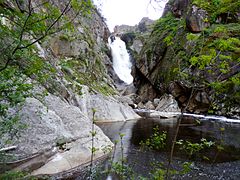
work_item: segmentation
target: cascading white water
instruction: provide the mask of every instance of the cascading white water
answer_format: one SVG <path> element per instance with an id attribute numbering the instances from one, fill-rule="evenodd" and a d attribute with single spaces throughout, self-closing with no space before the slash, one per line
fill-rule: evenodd
<path id="1" fill-rule="evenodd" d="M 121 80 L 125 82 L 126 84 L 130 84 L 133 82 L 133 78 L 131 74 L 131 69 L 132 65 L 130 61 L 130 56 L 126 48 L 125 42 L 124 42 L 118 37 L 111 36 L 113 37 L 108 39 L 111 50 L 112 55 L 113 59 L 113 67 L 115 72 Z"/>

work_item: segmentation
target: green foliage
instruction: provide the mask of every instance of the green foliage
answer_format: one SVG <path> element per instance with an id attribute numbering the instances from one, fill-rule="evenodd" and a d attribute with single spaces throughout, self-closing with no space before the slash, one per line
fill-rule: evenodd
<path id="1" fill-rule="evenodd" d="M 19 179 L 25 179 L 29 180 L 32 179 L 32 180 L 35 178 L 27 178 L 26 176 L 27 174 L 22 172 L 16 171 L 9 171 L 3 174 L 0 174 L 0 179 L 4 180 Z"/>
<path id="2" fill-rule="evenodd" d="M 167 171 L 164 166 L 163 163 L 156 163 L 158 164 L 154 164 L 153 169 L 151 172 L 151 179 L 158 180 L 163 180 L 168 178 L 166 178 L 167 172 Z M 183 175 L 188 173 L 192 170 L 191 169 L 192 162 L 185 162 L 180 166 L 182 166 L 181 169 L 177 169 L 171 168 L 169 171 L 170 178 L 175 175 Z"/>
<path id="3" fill-rule="evenodd" d="M 178 23 L 179 23 L 179 20 L 178 20 L 170 13 L 168 14 L 163 18 L 160 18 L 155 24 L 153 28 L 153 33 L 161 31 L 162 32 L 166 30 L 176 32 Z"/>
<path id="4" fill-rule="evenodd" d="M 180 150 L 181 149 L 183 150 L 190 156 L 188 157 L 193 157 L 191 156 L 195 155 L 202 150 L 206 148 L 209 148 L 215 144 L 214 142 L 210 141 L 208 141 L 204 138 L 203 137 L 199 143 L 193 143 L 189 141 L 186 141 L 180 140 L 175 143 L 181 146 Z"/>
<path id="5" fill-rule="evenodd" d="M 198 40 L 199 36 L 198 34 L 188 33 L 186 37 L 188 41 L 194 41 Z"/>
<path id="6" fill-rule="evenodd" d="M 206 67 L 212 65 L 210 64 L 214 64 L 215 60 L 214 62 L 216 56 L 216 52 L 215 49 L 209 49 L 206 53 L 206 54 L 201 55 L 198 57 L 194 56 L 189 60 L 191 64 L 191 65 L 196 66 L 201 70 L 204 70 Z"/>
<path id="7" fill-rule="evenodd" d="M 27 97 L 38 96 L 38 93 L 33 94 L 33 86 L 38 83 L 45 85 L 50 79 L 56 71 L 49 61 L 38 54 L 39 50 L 38 46 L 43 43 L 49 36 L 57 32 L 64 30 L 67 32 L 73 31 L 73 21 L 76 17 L 69 15 L 73 8 L 77 15 L 86 16 L 89 14 L 89 10 L 92 8 L 92 4 L 90 0 L 82 1 L 78 0 L 72 1 L 66 1 L 61 3 L 61 9 L 56 2 L 46 1 L 39 4 L 28 4 L 32 1 L 21 1 L 21 6 L 17 6 L 16 1 L 9 2 L 5 0 L 1 0 L 0 17 L 0 53 L 1 51 L 0 61 L 0 137 L 2 141 L 1 146 L 5 143 L 7 143 L 18 134 L 19 130 L 22 130 L 28 126 L 19 122 L 19 117 L 18 112 Z M 73 5 L 69 4 L 73 1 Z"/>
<path id="8" fill-rule="evenodd" d="M 193 35 L 187 35 L 188 42 L 194 42 L 195 44 L 192 49 L 188 52 L 186 54 L 189 63 L 182 64 L 178 70 L 179 75 L 180 79 L 187 79 L 194 82 L 196 86 L 197 85 L 208 88 L 209 86 L 212 90 L 212 99 L 213 100 L 210 112 L 213 113 L 216 111 L 224 108 L 225 112 L 227 112 L 232 108 L 230 107 L 238 106 L 239 96 L 239 85 L 238 83 L 239 73 L 233 75 L 229 75 L 234 72 L 233 67 L 239 63 L 240 41 L 238 34 L 239 34 L 239 24 L 232 24 L 226 25 L 214 25 L 204 31 L 200 34 L 196 40 Z M 185 70 L 189 66 L 194 70 L 186 73 Z M 191 74 L 194 71 L 196 72 L 193 77 Z M 189 74 L 183 77 L 182 74 L 187 74 L 185 73 Z M 221 105 L 223 102 L 224 106 Z"/>
<path id="9" fill-rule="evenodd" d="M 166 35 L 163 40 L 167 45 L 168 46 L 173 45 L 173 40 L 176 35 L 178 29 L 184 27 L 184 22 L 183 20 L 179 20 L 175 18 L 174 17 L 171 13 L 168 13 L 164 18 L 160 18 L 155 24 L 153 28 L 153 32 L 154 36 L 159 37 L 159 35 Z"/>
<path id="10" fill-rule="evenodd" d="M 111 170 L 106 173 L 111 174 L 115 174 L 119 176 L 121 180 L 122 179 L 125 179 L 134 180 L 134 173 L 132 169 L 132 168 L 125 164 L 124 163 L 123 166 L 121 162 L 114 162 L 113 164 L 112 162 L 111 169 Z"/>
<path id="11" fill-rule="evenodd" d="M 226 34 L 227 32 L 227 30 L 225 26 L 218 26 L 214 29 L 214 33 L 221 33 Z"/>
<path id="12" fill-rule="evenodd" d="M 94 145 L 95 136 L 97 135 L 97 131 L 95 129 L 95 117 L 96 109 L 93 108 L 92 111 L 93 112 L 92 119 L 92 127 L 90 132 L 91 134 L 91 148 L 90 146 L 91 152 L 90 167 L 90 173 L 89 178 L 92 179 L 93 179 L 94 175 L 95 175 L 93 163 L 95 153 L 99 150 L 99 149 L 94 146 L 95 144 Z"/>
<path id="13" fill-rule="evenodd" d="M 223 13 L 230 16 L 235 14 L 239 11 L 240 5 L 240 1 L 228 0 L 194 0 L 192 3 L 203 9 L 207 10 L 210 19 L 205 21 L 210 21 L 210 27 L 197 34 L 189 33 L 185 27 L 186 23 L 184 19 L 176 19 L 171 13 L 157 21 L 149 38 L 147 39 L 143 49 L 137 59 L 138 59 L 153 71 L 152 73 L 147 67 L 144 71 L 151 73 L 151 80 L 155 87 L 162 92 L 167 91 L 170 82 L 179 80 L 189 87 L 199 88 L 207 90 L 211 97 L 212 103 L 212 113 L 217 109 L 222 111 L 227 112 L 233 107 L 239 107 L 239 89 L 238 80 L 239 74 L 236 69 L 240 60 L 239 56 L 240 52 L 239 38 L 240 30 L 240 26 L 238 22 L 234 23 L 222 22 L 227 24 L 217 24 L 216 19 Z M 234 76 L 235 81 L 233 81 L 232 76 Z M 216 84 L 222 84 L 220 85 L 216 86 Z"/>
<path id="14" fill-rule="evenodd" d="M 231 51 L 236 52 L 234 51 L 238 52 L 239 51 L 240 53 L 240 40 L 236 38 L 230 38 L 226 39 L 218 38 L 220 39 L 216 39 L 215 42 L 214 40 L 212 45 L 216 47 L 216 49 L 217 49 L 223 52 L 224 51 Z"/>
<path id="15" fill-rule="evenodd" d="M 57 139 L 56 144 L 57 147 L 61 150 L 65 150 L 66 149 L 67 139 L 63 137 L 64 138 L 61 138 Z"/>
<path id="16" fill-rule="evenodd" d="M 108 96 L 116 93 L 113 87 L 112 87 L 106 82 L 104 80 L 105 69 L 99 56 L 99 55 L 95 54 L 96 58 L 96 61 L 92 62 L 84 58 L 87 58 L 85 57 L 80 57 L 75 59 L 71 58 L 67 58 L 62 60 L 60 63 L 62 70 L 66 73 L 66 77 L 68 81 L 72 83 L 71 85 L 72 87 L 76 92 L 77 93 L 81 92 L 81 84 L 86 85 L 93 91 L 96 92 L 96 91 Z"/>
<path id="17" fill-rule="evenodd" d="M 173 40 L 172 42 L 173 38 L 173 35 L 171 34 L 169 35 L 166 37 L 165 37 L 163 41 L 167 44 L 167 46 L 173 45 Z"/>
<path id="18" fill-rule="evenodd" d="M 240 84 L 240 75 L 239 73 L 235 75 L 228 79 L 223 82 L 216 81 L 211 83 L 210 82 L 210 86 L 216 93 L 214 94 L 216 99 L 219 101 L 213 102 L 212 107 L 213 111 L 216 111 L 224 108 L 228 113 L 233 105 L 239 105 L 240 99 L 240 94 L 239 90 Z M 220 107 L 221 103 L 224 103 L 224 106 Z M 222 98 L 217 98 L 220 97 Z"/>
<path id="19" fill-rule="evenodd" d="M 167 87 L 169 82 L 175 77 L 176 73 L 173 69 L 178 67 L 178 64 L 174 62 L 176 57 L 178 59 L 175 49 L 180 50 L 180 45 L 182 42 L 178 41 L 180 37 L 184 39 L 186 38 L 184 37 L 183 37 L 181 33 L 177 33 L 181 30 L 184 31 L 185 27 L 185 20 L 183 19 L 177 19 L 170 13 L 164 17 L 157 20 L 153 28 L 153 30 L 150 36 L 147 40 L 145 44 L 144 48 L 137 59 L 143 59 L 147 58 L 147 67 L 159 66 L 164 67 L 158 73 L 154 74 L 154 79 L 160 79 L 164 81 L 166 83 L 159 85 L 162 89 Z M 164 56 L 160 53 L 165 50 L 166 50 L 167 48 L 167 52 L 168 56 Z M 160 64 L 161 60 L 162 59 L 164 58 L 168 60 L 161 63 Z M 160 82 L 155 82 L 156 85 L 160 84 Z M 155 63 L 160 63 L 158 65 Z"/>
<path id="20" fill-rule="evenodd" d="M 17 67 L 11 67 L 4 70 L 0 73 L 0 83 L 1 81 L 0 88 L 0 138 L 1 138 L 5 135 L 3 134 L 9 133 L 11 138 L 15 137 L 13 136 L 17 134 L 18 130 L 18 129 L 22 129 L 26 126 L 17 122 L 20 120 L 17 114 L 11 114 L 9 113 L 9 109 L 14 107 L 18 105 L 20 106 L 25 100 L 25 98 L 31 96 L 31 94 L 30 90 L 32 89 L 32 85 L 28 83 L 26 83 L 26 76 L 25 76 L 21 73 Z"/>
<path id="21" fill-rule="evenodd" d="M 215 22 L 217 17 L 221 14 L 226 13 L 233 13 L 237 11 L 240 7 L 240 2 L 235 0 L 193 0 L 193 2 L 192 3 L 203 9 L 207 10 L 211 17 L 211 22 L 213 23 Z"/>
<path id="22" fill-rule="evenodd" d="M 83 15 L 87 16 L 88 15 L 91 13 L 91 9 L 93 9 L 93 5 L 91 0 L 83 0 L 85 1 L 81 0 L 72 0 L 71 3 L 72 6 L 74 10 L 78 12 L 80 10 L 82 11 Z"/>
<path id="23" fill-rule="evenodd" d="M 181 25 L 180 21 L 175 18 L 174 17 L 170 12 L 166 17 L 158 19 L 153 28 L 152 35 L 150 36 L 150 40 L 148 40 L 148 46 L 146 50 L 145 51 L 147 54 L 149 62 L 153 61 L 152 60 L 153 51 L 159 44 L 159 39 L 162 39 L 167 45 L 168 46 L 172 45 L 174 36 L 175 36 L 178 29 L 179 28 L 178 25 L 180 26 Z"/>
<path id="24" fill-rule="evenodd" d="M 151 138 L 146 139 L 145 141 L 141 141 L 140 144 L 142 148 L 147 148 L 152 149 L 159 150 L 165 147 L 166 145 L 166 140 L 167 136 L 165 131 L 161 133 L 159 132 L 159 128 L 157 125 L 154 129 L 153 127 L 153 134 L 149 137 Z"/>

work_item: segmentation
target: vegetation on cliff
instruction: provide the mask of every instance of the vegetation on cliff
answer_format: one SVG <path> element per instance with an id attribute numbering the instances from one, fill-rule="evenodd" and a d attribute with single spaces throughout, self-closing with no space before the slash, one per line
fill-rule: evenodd
<path id="1" fill-rule="evenodd" d="M 108 51 L 103 42 L 103 35 L 109 32 L 95 22 L 104 23 L 94 7 L 91 0 L 79 1 L 81 0 L 65 0 L 60 3 L 53 1 L 16 1 L 0 0 L 0 53 L 1 51 L 0 63 L 0 149 L 12 140 L 18 134 L 19 130 L 22 130 L 28 126 L 19 122 L 20 118 L 18 114 L 27 97 L 33 97 L 40 100 L 48 93 L 54 94 L 65 100 L 69 101 L 70 92 L 72 93 L 81 94 L 81 85 L 88 85 L 91 91 L 98 92 L 108 95 L 115 93 L 114 88 L 110 79 L 107 74 L 107 70 L 105 65 L 105 61 Z M 97 25 L 106 31 L 100 30 L 101 36 L 100 43 L 95 40 L 96 33 L 91 31 L 97 30 L 91 27 L 92 24 Z M 75 45 L 70 43 L 77 42 L 79 47 L 75 50 Z"/>
<path id="2" fill-rule="evenodd" d="M 240 53 L 240 35 L 239 14 L 240 2 L 231 0 L 213 0 L 209 1 L 197 0 L 193 0 L 190 4 L 185 7 L 178 6 L 179 1 L 170 1 L 171 8 L 166 15 L 158 20 L 155 25 L 151 35 L 146 39 L 144 47 L 140 54 L 136 57 L 138 69 L 144 74 L 154 87 L 162 92 L 171 91 L 169 89 L 171 82 L 183 82 L 185 88 L 189 89 L 185 99 L 189 98 L 192 91 L 192 101 L 201 101 L 201 97 L 196 94 L 201 91 L 208 95 L 207 100 L 201 104 L 206 103 L 203 112 L 207 109 L 212 113 L 220 110 L 223 114 L 227 114 L 233 110 L 239 109 L 240 96 L 239 92 L 240 86 L 240 61 L 239 57 Z M 195 112 L 198 107 L 191 108 L 191 102 L 188 110 Z M 180 105 L 185 103 L 180 100 Z"/>

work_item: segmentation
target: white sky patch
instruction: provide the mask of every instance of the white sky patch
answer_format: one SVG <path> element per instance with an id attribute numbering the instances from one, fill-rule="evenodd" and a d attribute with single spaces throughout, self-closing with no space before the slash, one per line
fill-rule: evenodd
<path id="1" fill-rule="evenodd" d="M 113 31 L 114 26 L 119 25 L 125 24 L 126 25 L 133 25 L 131 26 L 138 24 L 143 17 L 148 17 L 153 20 L 155 20 L 161 17 L 164 7 L 167 1 L 168 0 L 155 0 L 159 2 L 157 2 L 149 0 L 94 0 L 94 2 L 98 7 L 101 11 L 102 15 L 107 19 L 106 23 L 108 24 L 110 31 Z M 151 4 L 149 3 L 152 2 Z"/>

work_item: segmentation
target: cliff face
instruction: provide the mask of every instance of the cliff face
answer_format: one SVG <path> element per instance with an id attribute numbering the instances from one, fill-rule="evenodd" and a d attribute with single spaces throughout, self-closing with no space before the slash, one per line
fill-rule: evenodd
<path id="1" fill-rule="evenodd" d="M 10 32 L 6 32 L 0 42 L 4 46 L 9 44 L 8 49 L 1 49 L 3 55 L 0 64 L 1 68 L 0 75 L 1 82 L 0 91 L 0 109 L 1 114 L 0 119 L 1 127 L 0 134 L 1 138 L 0 148 L 12 145 L 16 148 L 11 151 L 15 158 L 0 161 L 1 173 L 8 169 L 32 171 L 34 175 L 43 174 L 55 174 L 70 170 L 75 169 L 91 160 L 92 148 L 96 148 L 94 159 L 110 152 L 113 144 L 93 122 L 93 118 L 97 121 L 124 121 L 128 119 L 139 118 L 129 106 L 121 103 L 111 77 L 112 65 L 109 49 L 107 43 L 109 31 L 99 12 L 88 4 L 83 4 L 81 8 L 87 8 L 86 11 L 77 11 L 73 8 L 78 8 L 78 4 L 67 4 L 72 1 L 50 1 L 52 7 L 50 11 L 57 12 L 49 17 L 37 12 L 48 13 L 49 4 L 38 0 L 31 3 L 23 2 L 19 4 L 9 1 L 0 2 L 1 12 L 11 15 L 11 19 L 19 21 L 22 25 L 19 32 L 13 21 L 1 20 L 2 31 L 8 28 Z M 66 8 L 69 7 L 61 20 L 53 25 L 54 31 L 43 28 L 45 24 L 54 23 L 55 14 L 57 19 Z M 19 46 L 16 54 L 12 53 L 14 60 L 8 63 L 7 54 L 17 43 L 23 43 Z M 24 48 L 25 44 L 33 42 L 47 32 L 51 33 L 30 47 L 34 48 Z M 36 23 L 44 21 L 38 26 L 44 29 L 33 29 L 29 32 L 27 28 L 35 28 Z M 91 148 L 91 135 L 96 132 L 94 146 Z M 11 31 L 16 34 L 16 38 L 21 38 L 22 42 L 12 36 Z M 25 23 L 20 19 L 26 15 Z M 34 19 L 34 23 L 29 22 Z M 17 34 L 23 32 L 21 36 Z M 86 3 L 91 1 L 83 1 Z"/>
<path id="2" fill-rule="evenodd" d="M 136 62 L 136 67 L 135 84 L 143 101 L 151 100 L 157 96 L 159 96 L 166 92 L 172 94 L 178 101 L 182 108 L 187 106 L 187 110 L 191 112 L 210 112 L 235 115 L 239 115 L 239 73 L 240 69 L 239 62 L 239 28 L 239 10 L 240 6 L 239 2 L 233 1 L 229 1 L 227 7 L 224 1 L 215 2 L 180 0 L 172 0 L 167 3 L 164 12 L 163 17 L 157 21 L 150 35 L 142 35 L 136 36 L 135 41 L 138 40 L 143 46 L 139 52 L 133 49 Z"/>

